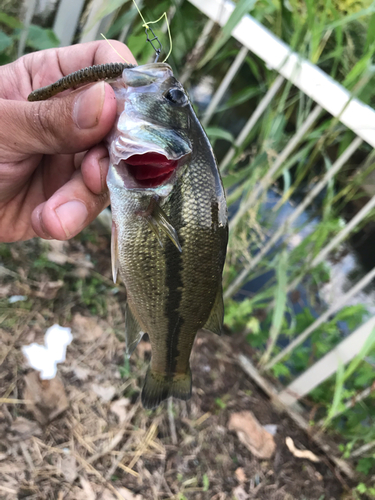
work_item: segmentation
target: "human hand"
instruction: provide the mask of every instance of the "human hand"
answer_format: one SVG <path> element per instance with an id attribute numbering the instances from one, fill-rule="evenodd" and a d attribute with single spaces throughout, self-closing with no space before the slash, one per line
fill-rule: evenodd
<path id="1" fill-rule="evenodd" d="M 101 82 L 87 86 L 46 101 L 28 102 L 27 97 L 31 91 L 54 82 L 63 76 L 88 66 L 119 61 L 119 57 L 106 41 L 97 41 L 63 48 L 40 51 L 24 56 L 13 63 L 0 67 L 0 241 L 7 242 L 24 240 L 37 236 L 44 238 L 64 240 L 74 236 L 93 220 L 109 203 L 106 179 L 109 161 L 107 149 L 100 143 L 111 129 L 116 115 L 116 102 L 113 90 L 107 83 Z M 127 62 L 135 64 L 135 60 L 127 47 L 120 42 L 112 41 L 114 46 Z"/>

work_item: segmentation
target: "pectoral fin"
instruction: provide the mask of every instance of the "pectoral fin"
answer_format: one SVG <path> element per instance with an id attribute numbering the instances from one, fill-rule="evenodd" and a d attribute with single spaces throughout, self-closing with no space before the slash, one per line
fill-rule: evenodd
<path id="1" fill-rule="evenodd" d="M 223 325 L 224 315 L 224 307 L 222 291 L 222 286 L 220 285 L 214 304 L 209 317 L 206 323 L 203 328 L 212 332 L 216 334 L 221 335 Z"/>
<path id="2" fill-rule="evenodd" d="M 115 284 L 117 283 L 117 279 L 119 267 L 118 250 L 118 245 L 117 230 L 116 226 L 114 222 L 112 222 L 111 248 L 111 254 L 112 272 L 113 280 Z"/>
<path id="3" fill-rule="evenodd" d="M 151 214 L 146 217 L 150 227 L 156 236 L 161 246 L 163 247 L 163 242 L 161 238 L 162 233 L 166 234 L 171 240 L 180 252 L 182 252 L 181 246 L 179 242 L 178 236 L 176 231 L 170 222 L 167 216 L 161 207 L 157 203 Z"/>
<path id="4" fill-rule="evenodd" d="M 127 301 L 125 308 L 125 330 L 126 350 L 126 354 L 128 358 L 129 358 L 142 338 L 144 333 L 136 318 L 134 316 L 130 309 L 128 302 Z"/>

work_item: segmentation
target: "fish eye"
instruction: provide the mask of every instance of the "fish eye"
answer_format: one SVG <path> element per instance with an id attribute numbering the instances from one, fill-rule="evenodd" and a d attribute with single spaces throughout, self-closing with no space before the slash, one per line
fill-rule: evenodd
<path id="1" fill-rule="evenodd" d="M 171 88 L 165 93 L 164 97 L 168 100 L 173 103 L 181 106 L 187 103 L 188 100 L 186 95 L 181 89 L 177 88 Z"/>

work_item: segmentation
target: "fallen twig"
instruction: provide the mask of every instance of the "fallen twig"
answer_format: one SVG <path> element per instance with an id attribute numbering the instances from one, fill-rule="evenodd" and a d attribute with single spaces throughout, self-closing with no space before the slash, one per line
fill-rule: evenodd
<path id="1" fill-rule="evenodd" d="M 173 445 L 176 445 L 178 441 L 177 436 L 175 422 L 173 411 L 173 403 L 172 398 L 169 398 L 168 403 L 168 414 L 171 437 Z"/>
<path id="2" fill-rule="evenodd" d="M 320 460 L 315 454 L 308 450 L 301 450 L 297 449 L 291 437 L 286 437 L 285 442 L 289 450 L 295 457 L 309 460 L 316 463 L 320 462 Z"/>

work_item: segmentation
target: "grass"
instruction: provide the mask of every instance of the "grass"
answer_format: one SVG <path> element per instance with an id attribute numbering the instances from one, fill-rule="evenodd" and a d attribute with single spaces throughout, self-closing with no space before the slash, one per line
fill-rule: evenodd
<path id="1" fill-rule="evenodd" d="M 326 306 L 317 302 L 319 289 L 330 281 L 330 266 L 324 262 L 313 269 L 310 263 L 346 224 L 343 214 L 366 199 L 362 186 L 374 168 L 372 148 L 365 144 L 330 182 L 306 212 L 306 218 L 289 231 L 289 240 L 302 231 L 306 231 L 311 220 L 316 223 L 298 244 L 288 247 L 288 239 L 265 256 L 246 279 L 252 280 L 271 270 L 269 279 L 256 294 L 240 302 L 228 301 L 226 309 L 226 325 L 247 335 L 250 344 L 257 349 L 255 356 L 263 361 L 279 351 L 278 338 L 284 342 L 294 338 L 316 319 L 307 307 L 297 314 L 294 310 L 291 295 L 285 295 L 285 286 L 296 278 L 303 281 L 310 307 L 322 312 Z M 320 67 L 366 103 L 375 106 L 372 58 L 375 45 L 374 30 L 369 29 L 375 22 L 375 14 L 371 2 L 316 2 L 312 0 L 287 2 L 263 1 L 254 2 L 237 2 L 237 10 L 246 5 L 252 15 L 279 36 L 301 55 Z M 268 195 L 267 191 L 247 210 L 231 233 L 224 283 L 227 287 L 274 231 L 273 221 L 285 206 L 293 206 L 302 199 L 332 166 L 355 136 L 337 121 L 323 112 L 313 127 L 272 178 L 270 187 L 279 193 L 278 201 L 265 216 L 263 207 Z M 223 178 L 231 207 L 245 199 L 268 171 L 269 167 L 310 113 L 314 104 L 292 85 L 286 83 L 238 150 Z M 255 55 L 249 54 L 223 101 L 219 106 L 207 130 L 220 160 L 240 128 L 276 77 Z M 336 345 L 343 338 L 342 321 L 351 332 L 369 316 L 365 306 L 358 304 L 342 308 L 332 319 L 314 332 L 309 344 L 300 346 L 289 358 L 273 368 L 271 372 L 285 383 L 306 369 Z M 333 376 L 311 394 L 311 405 L 319 405 L 319 416 L 333 416 L 336 407 L 375 381 L 375 374 L 362 355 L 358 360 L 357 377 L 350 375 L 343 384 Z M 212 35 L 203 58 L 197 66 L 188 85 L 195 85 L 203 78 L 213 74 L 216 88 L 238 49 L 238 45 L 226 36 L 231 25 L 221 33 Z M 375 417 L 370 398 L 362 402 L 360 412 L 357 407 L 330 421 L 332 429 L 348 441 L 359 444 L 374 439 L 370 424 L 365 435 L 360 430 L 360 420 Z M 184 27 L 178 15 L 172 22 L 172 33 L 178 33 L 178 44 L 183 40 L 182 32 L 189 33 L 192 26 Z M 179 14 L 188 22 L 192 14 L 190 5 L 185 1 Z M 173 58 L 171 62 L 177 72 L 182 72 L 184 60 Z M 368 474 L 375 474 L 375 459 L 367 457 Z M 186 44 L 183 51 L 179 45 L 177 54 L 190 52 L 192 45 Z M 357 233 L 374 216 L 373 212 L 356 229 Z M 268 307 L 271 301 L 275 308 Z"/>
<path id="2" fill-rule="evenodd" d="M 330 268 L 324 263 L 312 270 L 309 264 L 346 223 L 342 215 L 349 203 L 354 204 L 367 198 L 361 186 L 374 167 L 374 163 L 366 157 L 372 154 L 370 147 L 364 144 L 343 169 L 326 187 L 307 213 L 307 219 L 288 232 L 289 238 L 304 230 L 313 219 L 318 219 L 310 234 L 288 250 L 287 241 L 266 255 L 246 279 L 251 280 L 268 271 L 275 271 L 256 295 L 239 303 L 231 302 L 227 305 L 226 323 L 248 335 L 249 342 L 258 349 L 257 357 L 263 361 L 279 350 L 277 338 L 292 339 L 316 319 L 307 309 L 299 313 L 293 312 L 291 300 L 285 293 L 286 284 L 298 277 L 303 279 L 312 307 L 319 288 L 330 280 Z M 374 106 L 374 80 L 372 62 L 374 47 L 373 31 L 366 29 L 374 23 L 374 11 L 369 2 L 322 2 L 318 4 L 312 1 L 290 3 L 291 9 L 282 2 L 255 2 L 251 14 L 281 37 L 303 56 L 319 66 L 365 102 Z M 265 219 L 262 207 L 267 198 L 267 189 L 261 199 L 248 209 L 231 232 L 226 272 L 224 280 L 227 287 L 252 257 L 256 248 L 262 246 L 274 229 L 271 222 L 289 202 L 296 203 L 311 190 L 355 136 L 336 120 L 323 113 L 314 128 L 308 132 L 299 146 L 281 166 L 270 183 L 280 194 L 280 199 L 271 211 L 271 216 Z M 237 152 L 223 179 L 228 192 L 228 201 L 231 206 L 246 198 L 266 173 L 270 165 L 311 111 L 313 103 L 287 82 Z M 358 432 L 360 418 L 372 419 L 375 415 L 371 405 L 371 397 L 363 403 L 360 413 L 356 407 L 336 420 L 331 418 L 338 406 L 360 390 L 373 384 L 375 375 L 362 355 L 356 358 L 358 378 L 351 374 L 343 380 L 331 378 L 311 395 L 312 400 L 326 410 L 332 428 L 340 432 L 350 441 L 354 439 L 361 443 L 375 439 L 370 424 L 367 428 L 366 437 Z M 276 75 L 265 68 L 263 62 L 250 54 L 224 101 L 220 105 L 210 125 L 216 137 L 215 147 L 220 158 L 227 147 L 228 133 L 233 134 L 232 120 L 242 117 L 239 106 L 249 115 Z M 284 383 L 309 366 L 336 345 L 343 337 L 340 321 L 346 321 L 350 332 L 359 326 L 368 314 L 364 305 L 346 306 L 330 321 L 313 333 L 309 346 L 300 346 L 287 361 L 274 366 L 273 374 L 283 378 Z M 223 38 L 221 34 L 213 42 L 193 77 L 198 80 L 204 62 L 205 75 L 215 73 L 226 58 L 231 58 L 236 45 L 232 39 L 220 47 L 220 54 L 214 51 Z M 375 460 L 367 456 L 368 474 L 375 473 Z M 373 211 L 355 230 L 359 231 L 374 215 Z M 260 321 L 256 311 L 260 309 L 266 310 L 266 318 Z M 286 272 L 282 255 L 288 255 Z M 274 308 L 270 309 L 267 304 L 273 300 Z"/>
<path id="3" fill-rule="evenodd" d="M 0 246 L 0 261 L 9 274 L 1 286 L 10 286 L 9 294 L 1 288 L 0 311 L 0 397 L 2 421 L 0 451 L 5 454 L 0 469 L 1 498 L 12 500 L 16 497 L 57 498 L 63 496 L 68 500 L 103 494 L 107 500 L 117 499 L 116 490 L 125 497 L 138 500 L 235 498 L 241 487 L 259 500 L 277 500 L 280 496 L 280 489 L 287 488 L 291 500 L 298 500 L 302 494 L 313 500 L 318 500 L 323 496 L 338 498 L 344 487 L 351 486 L 344 478 L 342 483 L 333 477 L 330 468 L 320 464 L 301 469 L 301 461 L 290 454 L 284 442 L 287 435 L 302 447 L 311 447 L 308 436 L 297 428 L 287 416 L 279 414 L 265 395 L 245 375 L 237 361 L 238 341 L 234 336 L 198 335 L 191 364 L 194 379 L 192 400 L 185 402 L 175 400 L 163 403 L 158 409 L 145 411 L 140 406 L 139 397 L 150 355 L 150 343 L 142 341 L 127 362 L 122 361 L 125 345 L 123 338 L 125 295 L 121 287 L 116 297 L 112 292 L 109 236 L 96 238 L 96 243 L 91 242 L 97 229 L 88 227 L 83 233 L 56 249 L 53 242 L 31 241 Z M 58 371 L 70 403 L 67 411 L 56 420 L 40 428 L 24 402 L 24 378 L 28 370 L 22 356 L 21 347 L 31 342 L 43 343 L 43 336 L 47 327 L 55 323 L 71 327 L 74 339 L 67 351 L 67 360 L 59 365 Z M 231 414 L 251 408 L 262 425 L 271 422 L 278 426 L 277 440 L 278 462 L 257 459 L 227 427 Z M 51 258 L 57 260 L 57 252 L 59 257 L 74 258 L 74 275 L 82 269 L 81 257 L 96 263 L 95 268 L 87 267 L 86 278 L 88 284 L 101 275 L 102 293 L 108 309 L 103 313 L 91 314 L 83 298 L 78 295 L 68 262 L 52 267 L 39 264 Z M 65 277 L 54 298 L 48 296 L 45 283 L 53 283 L 60 273 Z M 8 294 L 27 295 L 27 301 L 9 305 Z M 87 293 L 91 292 L 93 301 L 97 293 L 96 289 L 88 286 Z M 112 395 L 109 401 L 105 395 L 109 388 Z M 22 436 L 17 435 L 17 425 L 21 426 Z M 316 481 L 318 471 L 322 480 Z"/>

